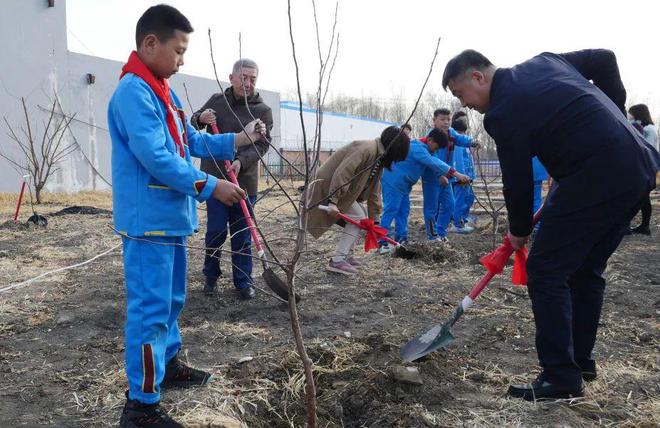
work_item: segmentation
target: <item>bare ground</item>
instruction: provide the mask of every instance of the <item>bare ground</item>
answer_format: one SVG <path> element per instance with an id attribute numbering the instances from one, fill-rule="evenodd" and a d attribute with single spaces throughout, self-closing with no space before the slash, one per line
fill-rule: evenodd
<path id="1" fill-rule="evenodd" d="M 509 285 L 505 275 L 493 282 L 455 328 L 456 342 L 416 365 L 424 382 L 420 387 L 399 383 L 392 376 L 392 367 L 402 364 L 398 356 L 400 346 L 426 327 L 444 320 L 483 272 L 477 258 L 489 249 L 490 240 L 484 231 L 453 237 L 450 245 L 429 249 L 429 257 L 410 260 L 367 254 L 359 277 L 347 278 L 325 273 L 324 267 L 334 243 L 334 233 L 318 241 L 310 240 L 299 271 L 300 313 L 309 353 L 315 363 L 321 427 L 531 426 L 660 426 L 660 299 L 657 294 L 660 277 L 660 226 L 653 222 L 653 237 L 628 236 L 612 258 L 607 271 L 608 287 L 595 355 L 599 366 L 599 379 L 587 385 L 584 399 L 550 403 L 527 403 L 505 397 L 509 382 L 529 380 L 537 372 L 533 320 L 525 289 Z M 117 250 L 87 265 L 57 273 L 0 295 L 0 418 L 3 427 L 48 425 L 64 427 L 116 426 L 124 399 L 123 332 L 125 301 L 121 253 Z M 284 427 L 305 425 L 304 381 L 292 338 L 286 306 L 261 292 L 255 301 L 239 302 L 226 274 L 218 296 L 210 298 L 200 293 L 203 237 L 199 234 L 189 240 L 189 294 L 180 322 L 184 339 L 183 355 L 194 365 L 214 372 L 215 381 L 206 389 L 164 391 L 163 406 L 189 427 Z M 108 214 L 49 216 L 47 229 L 10 223 L 0 224 L 0 287 L 26 280 L 47 271 L 86 260 L 120 243 L 110 230 L 111 218 Z M 286 200 L 281 193 L 271 192 L 257 206 L 257 215 L 278 256 L 286 257 L 293 216 L 290 208 L 273 209 Z M 87 193 L 76 196 L 47 195 L 47 203 L 37 208 L 41 214 L 52 213 L 72 204 L 110 208 L 109 194 Z M 0 196 L 0 213 L 6 220 L 13 212 L 14 196 Z M 421 219 L 413 215 L 411 230 L 421 235 Z M 260 267 L 255 264 L 255 277 L 261 286 Z M 228 273 L 231 265 L 225 257 L 222 269 Z"/>

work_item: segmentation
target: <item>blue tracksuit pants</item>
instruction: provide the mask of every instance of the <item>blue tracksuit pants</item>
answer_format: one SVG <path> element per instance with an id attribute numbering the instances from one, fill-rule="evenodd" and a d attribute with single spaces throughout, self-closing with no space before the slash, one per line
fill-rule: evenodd
<path id="1" fill-rule="evenodd" d="M 438 213 L 436 223 L 436 233 L 441 237 L 445 237 L 447 232 L 447 228 L 453 215 L 455 208 L 455 201 L 453 189 L 451 185 L 445 186 L 439 186 L 438 201 Z"/>
<path id="2" fill-rule="evenodd" d="M 398 242 L 407 240 L 408 236 L 408 220 L 410 209 L 410 190 L 404 192 L 382 182 L 383 210 L 381 218 L 381 226 L 388 230 L 388 235 Z M 394 222 L 394 234 L 391 233 L 392 222 Z"/>
<path id="3" fill-rule="evenodd" d="M 430 181 L 422 180 L 423 200 L 423 210 L 426 236 L 429 240 L 437 238 L 436 226 L 438 214 L 438 200 L 441 187 L 437 181 Z"/>
<path id="4" fill-rule="evenodd" d="M 233 284 L 239 289 L 248 287 L 252 285 L 252 268 L 253 262 L 251 254 L 251 237 L 241 208 L 239 203 L 228 206 L 213 198 L 206 200 L 207 210 L 207 231 L 205 237 L 206 254 L 204 262 L 203 274 L 211 278 L 217 278 L 222 274 L 219 264 L 221 253 L 221 249 L 227 237 L 227 225 L 231 234 L 231 251 Z M 256 202 L 256 195 L 249 196 L 250 206 Z"/>
<path id="5" fill-rule="evenodd" d="M 471 186 L 467 185 L 463 186 L 454 184 L 454 190 L 453 188 L 455 199 L 454 223 L 457 227 L 461 227 L 461 222 L 467 219 L 470 210 L 474 202 L 475 197 Z"/>
<path id="6" fill-rule="evenodd" d="M 186 237 L 147 237 L 137 240 L 122 236 L 127 305 L 127 315 L 125 327 L 125 363 L 129 389 L 129 398 L 148 404 L 160 402 L 160 384 L 163 379 L 166 365 L 177 353 L 181 346 L 181 339 L 177 322 L 177 318 L 184 305 L 186 289 Z"/>

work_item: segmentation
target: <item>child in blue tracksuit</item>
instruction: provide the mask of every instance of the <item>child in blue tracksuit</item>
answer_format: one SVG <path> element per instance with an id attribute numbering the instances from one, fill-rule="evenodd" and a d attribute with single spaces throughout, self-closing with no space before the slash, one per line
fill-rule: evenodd
<path id="1" fill-rule="evenodd" d="M 475 197 L 471 186 L 458 186 L 454 185 L 453 188 L 455 199 L 455 207 L 453 217 L 455 230 L 467 229 L 466 226 L 469 221 L 469 212 L 474 201 Z M 454 148 L 454 154 L 455 168 L 466 175 L 473 181 L 476 177 L 470 148 L 458 146 Z M 464 134 L 467 130 L 467 118 L 461 119 L 455 119 L 466 115 L 460 111 L 454 114 L 454 118 L 452 122 L 452 128 L 460 134 Z M 458 116 L 461 112 L 462 115 Z"/>
<path id="2" fill-rule="evenodd" d="M 245 196 L 240 187 L 200 171 L 192 165 L 191 156 L 233 160 L 234 146 L 250 144 L 247 136 L 230 134 L 213 135 L 201 134 L 193 128 L 185 118 L 178 98 L 169 88 L 167 79 L 179 69 L 188 43 L 188 34 L 193 31 L 189 21 L 177 10 L 167 5 L 158 5 L 148 9 L 138 21 L 136 32 L 137 50 L 131 54 L 108 106 L 108 124 L 112 142 L 113 209 L 114 227 L 122 237 L 127 306 L 125 333 L 125 358 L 128 383 L 127 401 L 121 416 L 120 427 L 181 426 L 158 409 L 161 386 L 180 387 L 207 384 L 212 377 L 209 373 L 186 366 L 177 357 L 181 342 L 177 319 L 185 301 L 186 281 L 186 237 L 197 229 L 196 202 L 214 197 L 230 205 Z M 258 121 L 246 127 L 252 138 L 266 128 Z"/>
<path id="3" fill-rule="evenodd" d="M 433 240 L 438 239 L 445 240 L 448 226 L 453 214 L 455 202 L 453 190 L 451 184 L 441 185 L 432 171 L 425 171 L 422 175 L 422 184 L 424 203 L 424 207 L 425 227 L 428 239 Z M 447 143 L 434 153 L 435 157 L 441 160 L 453 168 L 454 166 L 454 146 L 468 147 L 472 146 L 472 140 L 469 136 L 458 134 L 453 128 L 449 128 Z M 454 180 L 449 179 L 450 183 Z"/>
<path id="4" fill-rule="evenodd" d="M 426 138 L 411 141 L 408 155 L 404 161 L 393 164 L 392 169 L 384 171 L 381 181 L 383 196 L 383 213 L 381 217 L 381 226 L 389 231 L 393 220 L 395 224 L 395 230 L 394 239 L 399 242 L 407 240 L 407 225 L 410 206 L 409 197 L 412 188 L 422 174 L 428 171 L 436 176 L 436 181 L 442 176 L 452 177 L 456 176 L 461 182 L 467 182 L 467 178 L 432 154 L 442 145 L 447 145 L 447 135 L 435 128 Z"/>

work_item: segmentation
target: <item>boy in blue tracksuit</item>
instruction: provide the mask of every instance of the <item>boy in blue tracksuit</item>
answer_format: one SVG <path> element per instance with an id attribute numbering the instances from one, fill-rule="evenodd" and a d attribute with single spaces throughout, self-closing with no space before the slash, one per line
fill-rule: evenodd
<path id="1" fill-rule="evenodd" d="M 392 169 L 384 171 L 381 181 L 383 196 L 383 213 L 381 217 L 381 226 L 389 231 L 392 221 L 395 220 L 395 232 L 394 239 L 400 242 L 407 240 L 407 225 L 409 210 L 409 196 L 413 186 L 419 179 L 423 173 L 434 174 L 436 182 L 442 177 L 455 177 L 461 182 L 469 182 L 468 178 L 433 155 L 441 145 L 447 145 L 447 134 L 437 129 L 433 129 L 426 138 L 411 141 L 408 155 L 404 161 L 393 164 Z M 383 243 L 382 248 L 388 248 Z"/>
<path id="2" fill-rule="evenodd" d="M 185 118 L 179 99 L 169 88 L 167 79 L 177 72 L 188 44 L 188 34 L 193 31 L 189 21 L 177 10 L 167 5 L 157 5 L 148 9 L 138 21 L 136 32 L 137 47 L 122 70 L 121 79 L 109 103 L 108 122 L 112 143 L 113 210 L 115 228 L 122 237 L 127 305 L 125 332 L 125 359 L 129 390 L 120 421 L 122 427 L 162 426 L 181 427 L 158 408 L 161 386 L 182 387 L 207 384 L 212 377 L 209 373 L 188 367 L 176 358 L 181 345 L 177 319 L 185 300 L 186 278 L 186 237 L 197 229 L 196 203 L 213 197 L 230 206 L 245 196 L 240 187 L 202 172 L 192 165 L 191 156 L 233 159 L 234 147 L 249 144 L 247 135 L 224 134 L 211 136 L 197 132 Z M 263 123 L 256 121 L 246 127 L 251 138 L 257 139 L 265 129 Z"/>
<path id="3" fill-rule="evenodd" d="M 455 182 L 452 186 L 455 198 L 455 207 L 453 217 L 454 221 L 454 225 L 451 231 L 468 233 L 474 230 L 471 226 L 467 227 L 469 220 L 469 211 L 474 201 L 474 195 L 471 186 L 457 186 Z M 454 160 L 456 169 L 461 172 L 469 176 L 471 180 L 475 179 L 474 169 L 470 149 L 465 147 L 455 146 L 454 151 Z M 468 118 L 466 113 L 462 111 L 458 111 L 453 114 L 452 119 L 451 128 L 462 135 L 466 134 L 468 127 Z"/>
<path id="4" fill-rule="evenodd" d="M 425 229 L 429 240 L 438 240 L 446 241 L 447 228 L 454 212 L 455 201 L 452 187 L 449 183 L 453 180 L 445 180 L 441 178 L 440 184 L 432 171 L 427 171 L 422 176 L 422 184 L 424 204 Z M 440 108 L 434 111 L 434 129 L 438 129 L 448 134 L 447 143 L 442 145 L 433 155 L 454 168 L 454 146 L 469 147 L 473 145 L 472 140 L 469 136 L 459 134 L 450 126 L 451 112 L 445 108 Z"/>
<path id="5" fill-rule="evenodd" d="M 474 194 L 471 186 L 458 186 L 454 185 L 453 188 L 455 199 L 455 207 L 453 216 L 454 222 L 454 230 L 459 231 L 463 230 L 468 231 L 473 231 L 472 227 L 468 228 L 469 216 L 469 211 L 474 201 Z M 454 150 L 454 154 L 455 168 L 466 175 L 473 181 L 476 177 L 472 157 L 469 148 L 456 146 Z M 454 119 L 452 122 L 452 129 L 456 130 L 459 134 L 464 134 L 467 130 L 466 119 Z M 456 118 L 457 114 L 453 116 Z"/>

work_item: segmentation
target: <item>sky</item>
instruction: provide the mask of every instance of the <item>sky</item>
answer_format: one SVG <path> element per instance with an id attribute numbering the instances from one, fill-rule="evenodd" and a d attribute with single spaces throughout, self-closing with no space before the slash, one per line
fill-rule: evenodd
<path id="1" fill-rule="evenodd" d="M 631 99 L 660 107 L 660 64 L 658 28 L 660 23 L 660 1 L 566 0 L 543 1 L 485 0 L 456 1 L 430 0 L 344 0 L 338 2 L 339 50 L 330 85 L 330 93 L 377 98 L 384 100 L 402 97 L 410 101 L 415 100 L 429 69 L 437 39 L 441 38 L 439 51 L 427 90 L 440 91 L 442 72 L 447 61 L 462 50 L 469 48 L 479 50 L 498 66 L 512 66 L 544 51 L 563 52 L 595 47 L 612 49 L 617 55 L 622 76 Z M 194 28 L 181 72 L 206 77 L 213 77 L 207 30 L 211 29 L 216 64 L 221 79 L 226 80 L 234 61 L 239 58 L 239 32 L 241 37 L 240 55 L 257 61 L 260 67 L 258 87 L 291 95 L 296 86 L 286 0 L 219 1 L 199 0 L 170 0 L 165 2 L 176 7 L 188 17 Z M 126 60 L 134 45 L 135 24 L 145 9 L 158 2 L 141 0 L 67 0 L 67 30 L 69 50 L 119 60 Z M 291 0 L 292 23 L 303 92 L 314 92 L 318 81 L 319 63 L 311 0 Z M 336 1 L 332 0 L 317 0 L 320 39 L 324 55 L 330 41 Z"/>

